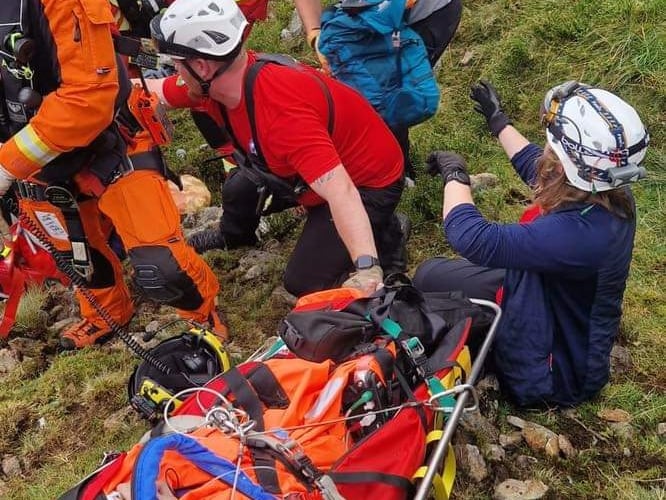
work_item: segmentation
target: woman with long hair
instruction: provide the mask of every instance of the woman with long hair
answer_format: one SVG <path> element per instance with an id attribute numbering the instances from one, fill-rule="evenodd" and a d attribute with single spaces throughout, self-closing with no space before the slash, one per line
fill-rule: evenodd
<path id="1" fill-rule="evenodd" d="M 635 110 L 615 94 L 575 82 L 567 82 L 548 91 L 541 108 L 548 142 L 543 149 L 529 142 L 510 122 L 491 83 L 482 82 L 472 87 L 471 97 L 476 103 L 475 109 L 485 117 L 492 134 L 497 137 L 519 175 L 533 190 L 533 204 L 516 225 L 487 222 L 473 204 L 465 161 L 456 153 L 436 151 L 427 159 L 431 173 L 441 175 L 444 181 L 443 226 L 448 242 L 464 259 L 433 258 L 419 265 L 413 282 L 423 291 L 463 290 L 468 296 L 499 300 L 504 312 L 494 344 L 494 366 L 503 389 L 518 405 L 550 404 L 573 405 L 593 397 L 608 382 L 610 352 L 620 324 L 623 297 L 631 260 L 636 224 L 635 207 L 629 184 L 646 176 L 642 165 L 650 137 Z"/>

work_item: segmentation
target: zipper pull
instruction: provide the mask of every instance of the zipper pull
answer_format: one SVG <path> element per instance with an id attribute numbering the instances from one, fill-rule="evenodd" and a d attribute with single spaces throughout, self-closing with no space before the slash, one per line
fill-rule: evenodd
<path id="1" fill-rule="evenodd" d="M 401 44 L 401 42 L 400 31 L 396 30 L 394 30 L 392 34 L 392 45 L 395 49 L 399 49 Z"/>

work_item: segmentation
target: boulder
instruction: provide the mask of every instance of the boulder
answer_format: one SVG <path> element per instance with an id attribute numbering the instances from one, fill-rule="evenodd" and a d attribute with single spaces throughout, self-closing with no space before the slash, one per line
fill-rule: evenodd
<path id="1" fill-rule="evenodd" d="M 180 177 L 183 185 L 183 191 L 179 191 L 176 185 L 170 182 L 168 183 L 172 196 L 180 214 L 187 214 L 196 212 L 210 205 L 211 201 L 211 194 L 208 188 L 203 181 L 189 174 L 185 174 Z"/>

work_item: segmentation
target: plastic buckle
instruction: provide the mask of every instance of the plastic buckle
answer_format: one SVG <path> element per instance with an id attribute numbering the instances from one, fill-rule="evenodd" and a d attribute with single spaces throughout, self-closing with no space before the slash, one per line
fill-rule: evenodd
<path id="1" fill-rule="evenodd" d="M 425 354 L 425 349 L 422 344 L 418 337 L 412 337 L 407 340 L 401 342 L 402 346 L 411 358 L 416 359 L 423 357 Z"/>

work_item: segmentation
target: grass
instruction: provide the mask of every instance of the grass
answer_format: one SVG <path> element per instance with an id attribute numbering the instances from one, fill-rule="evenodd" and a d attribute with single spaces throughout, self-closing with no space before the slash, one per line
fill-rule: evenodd
<path id="1" fill-rule="evenodd" d="M 666 304 L 664 289 L 666 270 L 666 0 L 466 0 L 461 26 L 438 71 L 443 103 L 436 117 L 412 130 L 414 162 L 421 171 L 415 188 L 405 193 L 401 207 L 415 222 L 410 248 L 412 269 L 426 257 L 451 252 L 440 231 L 441 184 L 422 173 L 425 156 L 434 149 L 453 149 L 465 155 L 473 172 L 494 172 L 501 183 L 475 197 L 483 213 L 492 220 L 515 221 L 529 197 L 467 97 L 470 84 L 481 77 L 491 79 L 503 97 L 506 109 L 517 127 L 537 143 L 545 139 L 536 119 L 542 96 L 550 86 L 574 78 L 615 91 L 634 105 L 650 130 L 652 141 L 646 162 L 650 177 L 635 188 L 638 211 L 638 224 L 632 269 L 625 297 L 625 311 L 618 343 L 629 348 L 634 366 L 629 372 L 617 374 L 598 398 L 577 408 L 575 421 L 557 412 L 525 412 L 500 402 L 498 422 L 503 432 L 510 430 L 503 417 L 514 413 L 568 435 L 580 452 L 575 458 L 549 461 L 537 454 L 538 464 L 521 470 L 512 458 L 494 467 L 490 478 L 478 485 L 459 472 L 454 494 L 457 499 L 489 498 L 496 483 L 509 477 L 542 479 L 550 487 L 549 498 L 612 499 L 665 499 L 666 446 L 656 434 L 657 423 L 666 421 Z M 87 350 L 68 356 L 47 357 L 48 363 L 33 356 L 24 356 L 18 369 L 4 377 L 0 403 L 0 455 L 15 454 L 22 460 L 23 474 L 0 483 L 0 498 L 41 500 L 55 497 L 95 468 L 104 451 L 128 449 L 147 428 L 131 414 L 125 416 L 125 382 L 136 361 L 118 343 Z M 297 221 L 284 215 L 273 218 L 270 247 L 283 255 L 262 279 L 242 283 L 236 269 L 243 252 L 211 252 L 207 257 L 222 280 L 221 298 L 239 346 L 248 353 L 270 334 L 288 307 L 272 297 L 293 240 Z M 212 156 L 185 113 L 174 113 L 177 124 L 175 142 L 166 152 L 173 168 L 204 177 L 217 197 L 220 164 L 203 162 Z M 292 4 L 283 0 L 272 2 L 271 20 L 256 27 L 250 43 L 261 50 L 293 53 L 314 64 L 314 59 L 302 40 L 281 44 L 278 35 L 291 16 Z M 39 310 L 45 297 L 30 294 L 25 299 L 18 317 L 25 335 L 49 342 L 43 333 L 43 315 Z M 635 436 L 627 442 L 617 439 L 596 413 L 603 408 L 622 408 L 631 413 Z M 474 53 L 468 64 L 459 63 L 467 51 Z M 186 150 L 185 159 L 176 154 L 177 148 Z M 515 453 L 534 454 L 524 446 Z"/>

